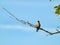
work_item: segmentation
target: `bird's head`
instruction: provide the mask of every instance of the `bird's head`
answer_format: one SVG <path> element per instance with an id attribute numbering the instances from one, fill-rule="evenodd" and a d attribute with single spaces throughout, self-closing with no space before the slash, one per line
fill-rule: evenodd
<path id="1" fill-rule="evenodd" d="M 36 22 L 41 22 L 39 20 Z"/>

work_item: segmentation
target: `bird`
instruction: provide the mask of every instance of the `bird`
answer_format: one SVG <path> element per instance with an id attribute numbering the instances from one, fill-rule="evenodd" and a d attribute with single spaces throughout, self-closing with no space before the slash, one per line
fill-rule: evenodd
<path id="1" fill-rule="evenodd" d="M 37 33 L 40 28 L 41 26 L 39 19 L 36 24 L 36 31 Z"/>

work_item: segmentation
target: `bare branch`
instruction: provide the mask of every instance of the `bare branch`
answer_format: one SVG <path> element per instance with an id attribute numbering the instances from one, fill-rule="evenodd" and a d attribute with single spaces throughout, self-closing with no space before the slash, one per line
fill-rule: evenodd
<path id="1" fill-rule="evenodd" d="M 52 33 L 42 28 L 39 29 L 41 30 L 51 35 L 52 35 Z"/>
<path id="2" fill-rule="evenodd" d="M 58 31 L 54 32 L 50 32 L 42 28 L 39 29 L 51 35 L 58 34 L 60 33 L 60 32 L 57 28 L 56 30 Z"/>
<path id="3" fill-rule="evenodd" d="M 17 21 L 30 26 L 36 28 L 36 26 L 30 23 L 23 20 L 20 20 L 7 10 L 8 9 L 2 8 L 8 13 L 9 13 L 8 17 L 9 15 L 12 16 L 15 20 L 16 18 L 16 22 Z"/>
<path id="4" fill-rule="evenodd" d="M 8 9 L 3 8 L 3 9 L 10 14 L 7 16 L 10 16 L 14 18 L 15 20 L 16 18 L 16 22 L 17 21 L 30 26 L 36 28 L 36 25 L 34 25 L 30 23 L 23 20 L 20 20 L 7 10 Z M 42 28 L 39 29 L 51 35 L 60 33 L 60 31 L 56 29 L 57 31 L 58 32 L 53 32 L 53 33 L 46 30 Z M 58 28 L 60 28 L 59 26 Z"/>
<path id="5" fill-rule="evenodd" d="M 51 33 L 51 35 L 58 34 L 60 33 L 60 32 L 57 28 L 56 30 L 58 31 Z"/>

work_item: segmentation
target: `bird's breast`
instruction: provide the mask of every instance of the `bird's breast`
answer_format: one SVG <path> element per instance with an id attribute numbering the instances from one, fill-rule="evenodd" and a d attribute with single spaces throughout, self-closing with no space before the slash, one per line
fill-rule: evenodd
<path id="1" fill-rule="evenodd" d="M 40 25 L 37 21 L 36 26 L 36 27 L 40 27 Z"/>

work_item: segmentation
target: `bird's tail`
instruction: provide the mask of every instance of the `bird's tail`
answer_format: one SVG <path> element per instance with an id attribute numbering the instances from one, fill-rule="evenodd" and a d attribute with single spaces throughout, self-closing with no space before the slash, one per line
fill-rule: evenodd
<path id="1" fill-rule="evenodd" d="M 37 31 L 41 28 L 36 28 L 36 32 L 39 32 Z"/>

